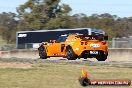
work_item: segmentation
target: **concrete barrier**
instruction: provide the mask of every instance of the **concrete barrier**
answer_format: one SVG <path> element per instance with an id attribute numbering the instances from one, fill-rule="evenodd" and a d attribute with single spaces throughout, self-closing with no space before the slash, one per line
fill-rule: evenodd
<path id="1" fill-rule="evenodd" d="M 109 49 L 109 53 L 107 61 L 132 61 L 132 48 L 119 48 L 113 49 L 115 48 L 111 49 L 113 48 Z"/>
<path id="2" fill-rule="evenodd" d="M 21 58 L 34 59 L 39 58 L 38 51 L 33 49 L 22 49 L 18 50 L 6 51 L 1 51 L 1 53 L 0 57 L 3 58 L 13 58 L 13 57 L 17 58 Z M 107 61 L 132 61 L 132 49 L 120 48 L 118 49 L 109 49 L 109 53 Z"/>

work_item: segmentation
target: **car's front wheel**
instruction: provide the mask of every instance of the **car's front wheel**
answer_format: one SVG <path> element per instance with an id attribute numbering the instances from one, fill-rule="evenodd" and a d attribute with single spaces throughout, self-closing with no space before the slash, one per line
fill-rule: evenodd
<path id="1" fill-rule="evenodd" d="M 45 48 L 41 46 L 42 47 L 39 47 L 38 51 L 39 49 L 39 54 L 40 58 L 45 59 L 47 59 L 47 55 L 46 50 Z"/>

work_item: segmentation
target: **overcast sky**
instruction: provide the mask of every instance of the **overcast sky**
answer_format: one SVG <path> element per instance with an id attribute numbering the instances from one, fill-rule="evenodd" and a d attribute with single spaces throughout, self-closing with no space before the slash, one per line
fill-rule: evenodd
<path id="1" fill-rule="evenodd" d="M 69 6 L 73 9 L 72 10 L 71 14 L 80 13 L 84 13 L 88 15 L 89 17 L 92 14 L 96 14 L 94 13 L 100 14 L 105 13 L 109 13 L 113 15 L 116 15 L 120 17 L 128 17 L 132 16 L 132 0 L 61 0 L 61 3 L 65 3 L 69 5 L 71 5 Z M 28 0 L 0 0 L 0 12 L 16 12 L 16 7 L 17 7 L 21 4 L 22 4 Z"/>

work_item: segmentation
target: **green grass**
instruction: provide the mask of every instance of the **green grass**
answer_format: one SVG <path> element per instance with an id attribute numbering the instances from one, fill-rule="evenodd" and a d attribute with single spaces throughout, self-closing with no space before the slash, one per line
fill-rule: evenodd
<path id="1" fill-rule="evenodd" d="M 51 64 L 44 63 L 41 63 L 37 64 L 30 64 L 32 65 L 31 68 L 8 68 L 0 68 L 0 88 L 84 88 L 79 84 L 78 79 L 80 75 L 81 77 L 81 69 L 83 68 L 87 71 L 88 71 L 91 77 L 91 79 L 127 79 L 131 79 L 132 81 L 132 67 L 127 68 L 117 67 L 106 65 L 97 65 L 93 66 L 85 65 L 81 65 L 63 64 L 55 64 L 49 63 Z M 127 87 L 117 87 L 111 86 L 113 87 L 103 86 L 99 86 L 95 87 L 91 86 L 86 88 L 125 88 Z M 127 88 L 131 88 L 132 88 L 132 86 L 128 86 Z"/>

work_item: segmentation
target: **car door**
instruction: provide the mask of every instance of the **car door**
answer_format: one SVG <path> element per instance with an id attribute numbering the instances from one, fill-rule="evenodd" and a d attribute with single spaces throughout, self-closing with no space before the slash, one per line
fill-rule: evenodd
<path id="1" fill-rule="evenodd" d="M 50 51 L 52 49 L 51 53 L 55 55 L 63 55 L 64 54 L 65 42 L 67 37 L 66 36 L 62 36 L 60 37 L 55 41 L 57 42 L 51 43 L 50 47 Z"/>
<path id="2" fill-rule="evenodd" d="M 51 51 L 52 55 L 58 56 L 61 56 L 65 54 L 64 50 L 65 48 L 65 43 L 64 42 L 62 43 L 54 43 L 50 46 L 50 50 L 53 50 Z"/>

